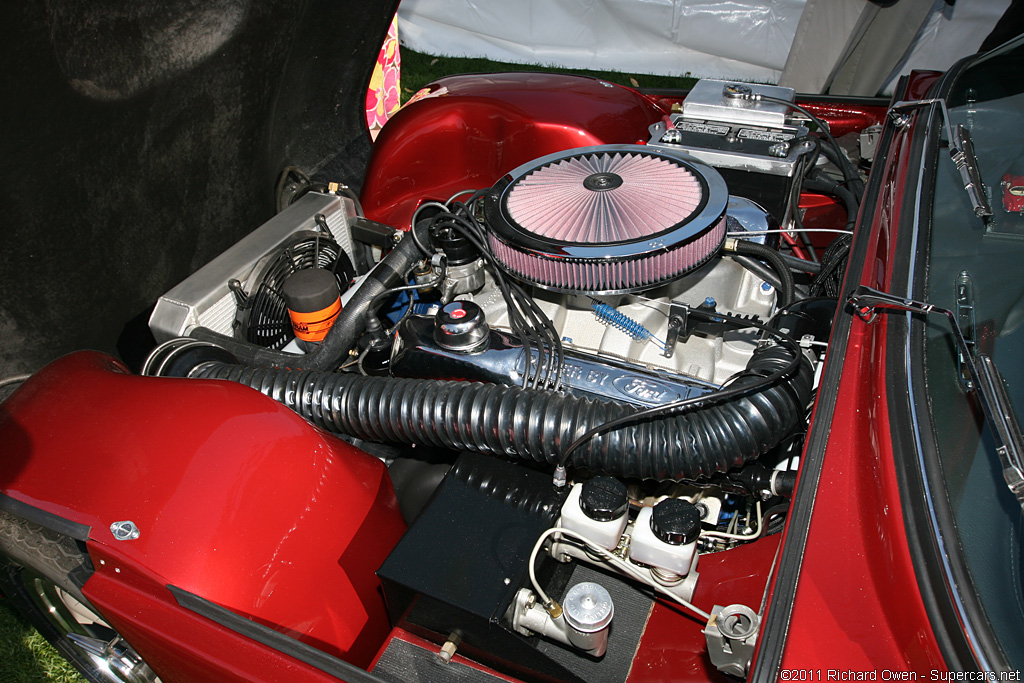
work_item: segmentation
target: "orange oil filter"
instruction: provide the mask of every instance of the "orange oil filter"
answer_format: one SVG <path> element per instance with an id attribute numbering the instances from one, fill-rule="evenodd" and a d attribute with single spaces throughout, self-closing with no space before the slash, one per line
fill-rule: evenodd
<path id="1" fill-rule="evenodd" d="M 321 342 L 330 330 L 342 309 L 338 284 L 334 274 L 322 268 L 310 268 L 294 272 L 285 282 L 282 289 L 294 333 L 298 339 L 308 342 Z"/>

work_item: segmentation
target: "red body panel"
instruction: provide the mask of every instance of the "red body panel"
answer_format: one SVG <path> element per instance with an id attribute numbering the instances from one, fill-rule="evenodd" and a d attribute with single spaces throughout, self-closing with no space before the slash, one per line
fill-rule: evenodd
<path id="1" fill-rule="evenodd" d="M 798 102 L 816 116 L 826 122 L 832 135 L 837 138 L 850 133 L 856 133 L 870 126 L 881 124 L 887 111 L 887 106 L 852 106 L 835 103 L 807 102 L 802 98 L 798 98 Z"/>
<path id="2" fill-rule="evenodd" d="M 795 599 L 781 669 L 792 681 L 808 675 L 813 680 L 826 680 L 827 671 L 912 671 L 924 676 L 945 667 L 922 600 L 909 551 L 889 431 L 888 415 L 885 348 L 886 322 L 883 315 L 871 325 L 854 319 L 844 361 L 844 370 L 837 395 L 820 395 L 818 400 L 836 403 Z M 862 273 L 850 273 L 847 278 L 887 292 L 895 258 L 895 237 L 908 171 L 909 132 L 902 132 L 887 155 L 883 183 L 873 219 L 862 223 L 858 229 L 871 235 L 868 252 Z"/>
<path id="3" fill-rule="evenodd" d="M 405 529 L 385 467 L 377 460 L 317 429 L 281 405 L 250 389 L 228 382 L 148 378 L 128 375 L 113 359 L 92 352 L 69 355 L 40 371 L 4 404 L 0 417 L 0 441 L 22 460 L 7 458 L 0 465 L 0 489 L 11 497 L 92 528 L 90 536 L 97 546 L 112 546 L 128 566 L 145 569 L 158 585 L 171 584 L 353 662 L 367 665 L 390 628 L 374 572 Z M 137 540 L 115 541 L 108 526 L 123 519 L 133 521 L 142 532 Z"/>
<path id="4" fill-rule="evenodd" d="M 108 546 L 90 544 L 90 554 L 97 570 L 87 583 L 84 593 L 110 623 L 160 676 L 163 683 L 247 683 L 253 681 L 338 681 L 334 677 L 278 651 L 236 633 L 204 617 L 179 607 L 168 590 L 159 584 L 159 577 L 136 571 L 126 559 Z"/>
<path id="5" fill-rule="evenodd" d="M 362 201 L 367 217 L 397 227 L 408 227 L 415 209 L 426 198 L 443 201 L 458 191 L 488 188 L 509 171 L 543 155 L 567 149 L 603 144 L 647 142 L 649 126 L 668 113 L 648 98 L 631 89 L 590 78 L 542 73 L 512 73 L 448 77 L 434 83 L 430 97 L 406 106 L 388 122 L 377 138 L 362 190 Z"/>
<path id="6" fill-rule="evenodd" d="M 708 659 L 703 631 L 705 622 L 666 601 L 659 601 L 653 610 L 629 675 L 627 683 L 660 683 L 696 681 L 720 681 L 724 683 L 735 680 L 717 671 Z M 761 604 L 781 537 L 777 535 L 730 551 L 702 556 L 698 568 L 700 576 L 694 598 L 694 605 L 708 612 L 716 605 L 745 604 L 757 610 Z"/>

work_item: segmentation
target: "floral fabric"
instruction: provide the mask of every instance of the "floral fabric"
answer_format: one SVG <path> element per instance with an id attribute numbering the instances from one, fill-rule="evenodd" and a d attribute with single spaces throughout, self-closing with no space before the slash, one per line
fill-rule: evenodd
<path id="1" fill-rule="evenodd" d="M 371 136 L 375 138 L 377 133 L 390 117 L 400 106 L 400 54 L 398 38 L 397 15 L 393 20 L 379 54 L 371 79 L 366 99 L 366 117 Z"/>

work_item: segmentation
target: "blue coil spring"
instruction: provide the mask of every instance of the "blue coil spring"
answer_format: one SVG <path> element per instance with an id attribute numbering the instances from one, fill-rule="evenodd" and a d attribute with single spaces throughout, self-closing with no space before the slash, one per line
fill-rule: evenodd
<path id="1" fill-rule="evenodd" d="M 599 321 L 621 331 L 637 341 L 646 341 L 652 337 L 652 333 L 644 326 L 631 318 L 627 315 L 618 311 L 605 303 L 594 301 L 591 307 Z"/>

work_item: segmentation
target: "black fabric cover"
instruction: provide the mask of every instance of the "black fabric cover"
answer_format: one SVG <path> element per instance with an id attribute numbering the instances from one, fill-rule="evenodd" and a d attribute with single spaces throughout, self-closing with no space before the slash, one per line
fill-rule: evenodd
<path id="1" fill-rule="evenodd" d="M 0 235 L 0 377 L 33 370 L 61 355 L 81 347 L 117 352 L 134 364 L 145 350 L 147 313 L 156 298 L 272 215 L 276 180 L 283 168 L 294 164 L 310 174 L 329 166 L 333 179 L 358 187 L 369 149 L 364 116 L 365 92 L 377 53 L 397 3 L 318 0 L 175 0 L 141 3 L 128 0 L 33 0 L 5 3 L 0 11 L 0 61 L 4 66 L 0 140 Z"/>

